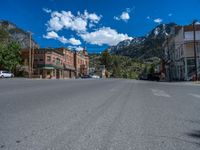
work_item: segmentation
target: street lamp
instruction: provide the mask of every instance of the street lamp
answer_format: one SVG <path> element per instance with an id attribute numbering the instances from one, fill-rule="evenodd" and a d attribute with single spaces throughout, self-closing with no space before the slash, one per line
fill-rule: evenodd
<path id="1" fill-rule="evenodd" d="M 29 32 L 29 78 L 31 78 L 31 32 Z"/>
<path id="2" fill-rule="evenodd" d="M 198 79 L 198 75 L 197 64 L 197 60 L 196 47 L 196 30 L 195 25 L 197 21 L 198 20 L 194 20 L 193 23 L 193 45 L 194 53 L 194 57 L 195 71 L 195 78 L 196 82 Z"/>
<path id="3" fill-rule="evenodd" d="M 167 51 L 167 58 L 166 62 L 167 62 L 169 68 L 168 68 L 169 82 L 171 82 L 171 66 L 170 53 L 169 43 L 170 35 L 166 35 L 166 39 Z"/>

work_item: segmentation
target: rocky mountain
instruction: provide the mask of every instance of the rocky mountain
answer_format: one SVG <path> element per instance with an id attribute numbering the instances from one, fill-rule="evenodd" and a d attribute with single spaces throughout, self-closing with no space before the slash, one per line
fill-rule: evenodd
<path id="1" fill-rule="evenodd" d="M 8 33 L 8 39 L 12 41 L 16 41 L 19 42 L 22 48 L 29 48 L 30 42 L 30 34 L 22 29 L 18 28 L 16 25 L 8 21 L 2 20 L 0 20 L 0 30 L 6 32 L 7 35 Z M 32 38 L 31 43 L 32 47 L 38 48 L 39 46 Z"/>
<path id="2" fill-rule="evenodd" d="M 171 23 L 169 24 L 160 24 L 145 36 L 143 37 L 138 37 L 134 38 L 131 40 L 126 40 L 119 43 L 115 46 L 109 47 L 107 50 L 112 54 L 127 56 L 134 58 L 141 59 L 146 59 L 154 57 L 162 58 L 163 56 L 163 46 L 162 48 L 163 43 L 168 36 L 173 33 L 174 26 L 176 26 L 176 24 L 175 23 Z"/>

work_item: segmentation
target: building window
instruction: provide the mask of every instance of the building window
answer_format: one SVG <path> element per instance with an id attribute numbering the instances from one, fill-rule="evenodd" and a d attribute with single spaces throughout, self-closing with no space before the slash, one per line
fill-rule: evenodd
<path id="1" fill-rule="evenodd" d="M 58 58 L 56 58 L 56 64 L 61 64 L 61 60 Z"/>
<path id="2" fill-rule="evenodd" d="M 43 61 L 43 59 L 39 59 L 39 61 Z"/>
<path id="3" fill-rule="evenodd" d="M 200 55 L 200 44 L 197 44 L 197 51 L 199 57 Z"/>
<path id="4" fill-rule="evenodd" d="M 187 65 L 191 65 L 189 66 L 194 65 L 195 65 L 194 60 L 195 59 L 188 59 L 187 61 Z"/>
<path id="5" fill-rule="evenodd" d="M 53 57 L 53 62 L 55 62 L 55 57 Z"/>
<path id="6" fill-rule="evenodd" d="M 51 60 L 51 56 L 47 56 L 47 61 L 50 62 Z"/>

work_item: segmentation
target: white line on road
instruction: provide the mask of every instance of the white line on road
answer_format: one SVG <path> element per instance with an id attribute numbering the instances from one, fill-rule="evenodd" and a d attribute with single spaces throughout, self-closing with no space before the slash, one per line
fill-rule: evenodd
<path id="1" fill-rule="evenodd" d="M 170 98 L 171 96 L 164 91 L 163 90 L 155 89 L 151 89 L 154 95 L 157 96 Z"/>
<path id="2" fill-rule="evenodd" d="M 192 93 L 189 93 L 189 95 L 195 97 L 196 98 L 200 98 L 200 95 Z"/>

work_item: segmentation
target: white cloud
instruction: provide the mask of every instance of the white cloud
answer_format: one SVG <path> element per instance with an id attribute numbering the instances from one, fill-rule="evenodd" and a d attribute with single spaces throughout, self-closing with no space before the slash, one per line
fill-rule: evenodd
<path id="1" fill-rule="evenodd" d="M 163 20 L 160 18 L 156 18 L 158 19 L 154 19 L 155 24 L 156 23 L 159 23 L 160 24 Z"/>
<path id="2" fill-rule="evenodd" d="M 81 51 L 85 49 L 84 48 L 80 46 L 79 46 L 75 48 L 77 51 Z"/>
<path id="3" fill-rule="evenodd" d="M 50 31 L 59 31 L 63 29 L 69 29 L 73 31 L 80 32 L 86 32 L 88 24 L 88 22 L 92 23 L 94 24 L 99 22 L 102 16 L 98 16 L 97 14 L 93 13 L 88 13 L 86 9 L 82 15 L 79 11 L 76 16 L 71 13 L 73 12 L 69 11 L 63 11 L 59 12 L 57 11 L 53 11 L 51 14 L 51 18 L 47 23 L 47 30 Z"/>
<path id="4" fill-rule="evenodd" d="M 200 22 L 197 22 L 194 24 L 199 25 L 200 25 Z"/>
<path id="5" fill-rule="evenodd" d="M 170 17 L 174 15 L 171 13 L 168 14 L 169 18 Z"/>
<path id="6" fill-rule="evenodd" d="M 52 10 L 47 8 L 43 8 L 43 11 L 47 13 L 51 13 L 52 11 Z"/>
<path id="7" fill-rule="evenodd" d="M 110 28 L 111 27 L 105 27 L 101 28 L 95 31 L 90 33 L 86 33 L 80 34 L 81 38 L 85 41 L 91 44 L 99 45 L 100 46 L 104 44 L 108 45 L 112 46 L 110 45 L 115 45 L 121 41 L 128 39 L 132 39 L 132 37 L 130 37 L 126 34 L 119 33 L 115 30 Z"/>
<path id="8" fill-rule="evenodd" d="M 126 11 L 123 11 L 120 16 L 114 16 L 114 19 L 119 21 L 120 20 L 127 22 L 130 18 L 129 12 L 130 14 L 131 10 L 128 8 L 127 7 Z"/>
<path id="9" fill-rule="evenodd" d="M 57 33 L 53 31 L 49 32 L 48 31 L 47 35 L 43 35 L 44 38 L 49 39 L 55 39 L 59 37 Z"/>
<path id="10" fill-rule="evenodd" d="M 48 21 L 47 27 L 48 25 L 48 29 L 46 30 L 50 31 L 55 30 L 53 31 L 58 31 L 62 29 L 63 28 L 63 24 L 61 22 L 59 17 L 56 16 L 52 18 Z"/>
<path id="11" fill-rule="evenodd" d="M 96 15 L 98 14 L 92 13 L 91 14 L 87 12 L 87 10 L 84 11 L 84 16 L 85 18 L 90 20 L 91 22 L 98 23 L 102 17 L 100 14 L 100 16 Z"/>
<path id="12" fill-rule="evenodd" d="M 127 21 L 130 19 L 129 13 L 127 12 L 123 12 L 120 17 L 122 20 Z"/>
<path id="13" fill-rule="evenodd" d="M 68 44 L 67 43 L 69 44 L 76 45 L 81 45 L 81 41 L 77 39 L 73 38 L 67 39 L 63 36 L 59 36 L 56 32 L 52 31 L 48 32 L 47 31 L 47 35 L 43 35 L 43 38 L 50 39 L 54 39 L 59 41 L 64 44 Z"/>
<path id="14" fill-rule="evenodd" d="M 149 16 L 147 16 L 146 19 L 150 20 L 152 18 Z"/>
<path id="15" fill-rule="evenodd" d="M 71 21 L 71 29 L 75 31 L 86 31 L 87 27 L 86 29 L 87 25 L 87 21 L 81 18 L 78 17 L 74 19 L 72 23 Z"/>
<path id="16" fill-rule="evenodd" d="M 80 46 L 68 46 L 69 49 L 74 49 L 72 50 L 80 51 L 84 50 L 84 48 Z"/>
<path id="17" fill-rule="evenodd" d="M 81 45 L 81 44 L 80 40 L 78 40 L 74 38 L 70 38 L 69 40 L 69 44 L 70 43 L 73 45 Z"/>
<path id="18" fill-rule="evenodd" d="M 113 18 L 114 20 L 118 20 L 119 22 L 120 18 L 115 16 Z"/>
<path id="19" fill-rule="evenodd" d="M 58 40 L 62 43 L 64 44 L 69 43 L 71 43 L 63 36 L 59 37 L 56 39 Z"/>
<path id="20" fill-rule="evenodd" d="M 92 28 L 96 26 L 94 23 L 89 23 L 89 28 Z"/>

